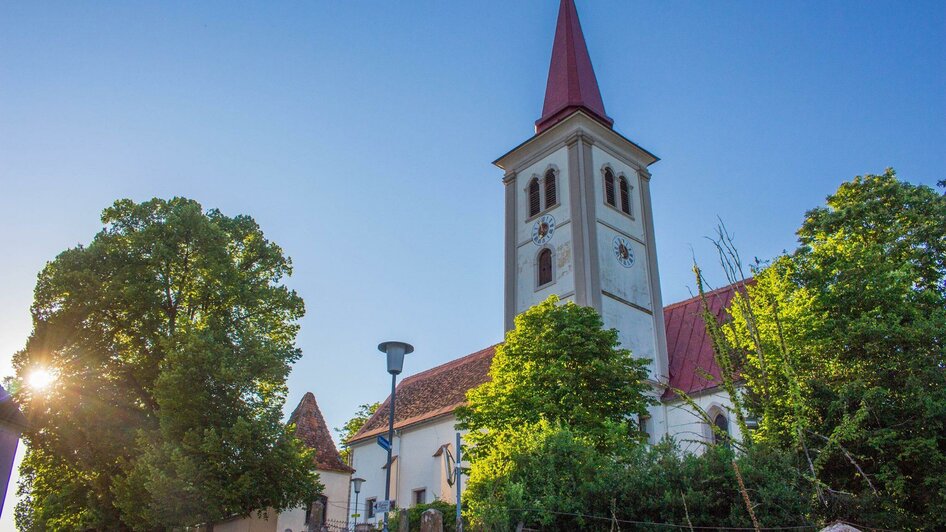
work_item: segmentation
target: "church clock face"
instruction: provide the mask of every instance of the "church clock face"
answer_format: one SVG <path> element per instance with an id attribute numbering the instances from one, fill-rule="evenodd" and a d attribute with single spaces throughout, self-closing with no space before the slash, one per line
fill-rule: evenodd
<path id="1" fill-rule="evenodd" d="M 553 216 L 549 215 L 544 215 L 535 222 L 532 232 L 532 240 L 535 245 L 540 246 L 546 243 L 551 239 L 555 229 L 555 220 Z"/>
<path id="2" fill-rule="evenodd" d="M 617 235 L 613 240 L 613 248 L 615 256 L 619 263 L 626 268 L 630 268 L 635 263 L 635 257 L 630 242 L 624 238 Z"/>

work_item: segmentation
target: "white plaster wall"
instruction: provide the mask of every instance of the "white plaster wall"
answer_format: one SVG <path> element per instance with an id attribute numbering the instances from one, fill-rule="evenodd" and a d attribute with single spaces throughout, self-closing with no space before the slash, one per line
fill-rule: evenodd
<path id="1" fill-rule="evenodd" d="M 622 347 L 629 349 L 635 358 L 645 358 L 650 360 L 649 368 L 650 376 L 654 377 L 656 354 L 656 339 L 655 322 L 652 315 L 624 304 L 609 297 L 602 296 L 602 315 L 605 328 L 614 328 L 618 330 L 618 337 Z"/>
<path id="2" fill-rule="evenodd" d="M 415 430 L 403 432 L 400 443 L 403 470 L 397 486 L 398 501 L 401 507 L 413 506 L 413 490 L 423 488 L 427 490 L 427 503 L 439 498 L 448 502 L 455 502 L 455 491 L 451 488 L 446 489 L 445 474 L 442 457 L 434 457 L 433 454 L 444 444 L 451 444 L 451 453 L 455 443 L 456 436 L 455 419 L 452 415 L 447 418 L 434 423 L 424 424 Z"/>
<path id="3" fill-rule="evenodd" d="M 560 297 L 575 293 L 573 245 L 571 239 L 571 202 L 569 182 L 567 147 L 563 146 L 518 174 L 515 182 L 517 207 L 516 234 L 516 314 L 520 313 L 545 299 L 552 294 L 558 294 Z M 557 188 L 558 206 L 533 217 L 528 217 L 528 184 L 534 176 L 542 179 L 549 167 L 558 170 Z M 537 261 L 538 253 L 544 246 L 553 250 L 553 278 L 554 282 L 537 291 Z M 551 239 L 542 246 L 535 245 L 532 240 L 533 227 L 537 219 L 546 214 L 553 216 L 555 220 L 555 230 Z"/>
<path id="4" fill-rule="evenodd" d="M 268 514 L 264 517 L 260 517 L 255 514 L 245 518 L 233 519 L 214 524 L 214 528 L 215 532 L 275 532 L 277 529 L 277 525 L 273 510 L 269 510 Z"/>
<path id="5" fill-rule="evenodd" d="M 323 494 L 327 499 L 327 509 L 326 516 L 328 520 L 339 521 L 345 521 L 348 517 L 349 513 L 347 509 L 349 504 L 348 498 L 349 492 L 351 475 L 347 473 L 319 470 L 320 482 L 325 486 Z"/>
<path id="6" fill-rule="evenodd" d="M 364 522 L 367 516 L 365 501 L 373 497 L 380 501 L 384 499 L 385 470 L 381 468 L 385 465 L 387 457 L 384 449 L 377 445 L 374 438 L 352 446 L 352 465 L 355 470 L 354 476 L 365 479 L 358 500 L 359 509 L 350 513 L 357 513 L 362 515 L 358 518 L 358 522 Z M 355 501 L 355 495 L 353 491 L 351 495 L 352 505 Z M 392 485 L 396 479 L 396 475 L 392 474 Z M 377 522 L 377 519 L 368 519 L 367 522 Z M 392 473 L 396 472 L 398 467 L 393 467 Z M 395 455 L 398 449 L 395 445 Z"/>
<path id="7" fill-rule="evenodd" d="M 620 233 L 609 227 L 599 223 L 597 232 L 599 264 L 599 270 L 602 291 L 608 292 L 645 309 L 653 310 L 653 305 L 650 286 L 648 264 L 645 246 L 639 242 L 628 238 L 626 233 Z M 634 263 L 629 267 L 623 266 L 618 260 L 614 252 L 614 238 L 620 236 L 629 242 L 634 256 Z"/>
<path id="8" fill-rule="evenodd" d="M 640 179 L 636 170 L 597 146 L 592 145 L 592 160 L 595 183 L 596 204 L 599 208 L 597 214 L 597 219 L 618 228 L 641 241 L 646 241 L 644 229 L 641 218 L 642 209 Z M 632 188 L 631 193 L 631 208 L 632 216 L 628 216 L 619 210 L 620 204 L 620 194 L 617 178 L 621 175 L 625 176 Z M 615 196 L 617 208 L 613 208 L 605 202 L 604 181 L 604 165 L 609 165 L 615 175 Z"/>
<path id="9" fill-rule="evenodd" d="M 551 239 L 542 247 L 536 245 L 530 240 L 519 247 L 517 251 L 516 275 L 518 280 L 516 287 L 517 314 L 522 312 L 546 299 L 550 294 L 558 294 L 560 297 L 575 294 L 574 263 L 570 222 L 563 227 L 559 224 Z M 538 254 L 545 246 L 553 249 L 553 283 L 537 290 L 537 264 Z"/>
<path id="10" fill-rule="evenodd" d="M 669 435 L 677 441 L 681 449 L 687 452 L 699 453 L 704 450 L 705 444 L 712 441 L 712 431 L 698 414 L 677 398 L 662 405 L 665 410 Z M 742 435 L 731 411 L 732 403 L 727 393 L 722 388 L 714 391 L 691 397 L 703 410 L 713 416 L 713 412 L 720 410 L 725 413 L 729 421 L 729 432 L 734 439 L 741 440 Z"/>
<path id="11" fill-rule="evenodd" d="M 348 495 L 350 478 L 350 474 L 333 471 L 318 470 L 320 481 L 324 486 L 323 494 L 327 499 L 326 518 L 331 521 L 344 522 L 348 519 Z M 299 507 L 280 513 L 276 522 L 276 532 L 282 532 L 289 530 L 295 532 L 304 531 L 308 528 L 305 523 L 306 508 Z"/>
<path id="12" fill-rule="evenodd" d="M 305 524 L 305 511 L 304 507 L 299 507 L 285 511 L 279 514 L 276 526 L 276 532 L 284 532 L 288 530 L 295 532 L 308 530 Z"/>
<path id="13" fill-rule="evenodd" d="M 540 184 L 546 172 L 551 166 L 558 170 L 557 193 L 559 206 L 546 212 L 555 216 L 556 223 L 560 224 L 571 218 L 567 146 L 562 147 L 546 156 L 517 174 L 515 183 L 517 200 L 516 210 L 518 218 L 516 222 L 517 226 L 516 240 L 518 244 L 531 240 L 534 217 L 529 217 L 527 186 L 533 177 L 539 177 Z M 542 207 L 544 207 L 544 188 L 540 195 L 543 199 Z"/>
<path id="14" fill-rule="evenodd" d="M 423 488 L 427 490 L 427 503 L 439 498 L 452 504 L 455 500 L 455 490 L 447 484 L 442 458 L 433 456 L 441 445 L 449 443 L 454 454 L 456 434 L 456 419 L 451 415 L 429 423 L 425 423 L 396 432 L 393 449 L 398 458 L 392 471 L 391 493 L 400 508 L 413 506 L 413 490 Z M 354 475 L 365 479 L 359 499 L 359 522 L 364 522 L 366 514 L 364 501 L 370 498 L 384 499 L 385 472 L 381 467 L 386 463 L 386 452 L 372 440 L 352 447 Z M 379 522 L 380 515 L 366 521 L 373 523 Z M 354 503 L 354 492 L 350 495 Z"/>

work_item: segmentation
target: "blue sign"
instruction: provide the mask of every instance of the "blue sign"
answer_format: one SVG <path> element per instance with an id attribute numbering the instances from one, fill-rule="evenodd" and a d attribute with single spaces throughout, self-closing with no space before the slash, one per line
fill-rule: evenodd
<path id="1" fill-rule="evenodd" d="M 378 445 L 387 451 L 391 451 L 391 444 L 384 436 L 380 435 L 377 437 L 377 441 Z"/>

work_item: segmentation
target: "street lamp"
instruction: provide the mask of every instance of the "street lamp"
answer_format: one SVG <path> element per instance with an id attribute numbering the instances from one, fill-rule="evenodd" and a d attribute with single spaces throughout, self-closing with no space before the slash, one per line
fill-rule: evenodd
<path id="1" fill-rule="evenodd" d="M 355 523 L 357 526 L 357 518 L 359 514 L 359 504 L 358 500 L 362 485 L 365 481 L 365 479 L 356 477 L 351 479 L 351 484 L 352 482 L 354 492 L 356 496 L 353 518 L 355 519 Z"/>
<path id="2" fill-rule="evenodd" d="M 391 385 L 388 438 L 385 495 L 385 499 L 390 506 L 390 492 L 394 425 L 396 382 L 396 376 L 402 372 L 404 355 L 414 352 L 413 346 L 404 342 L 392 341 L 379 343 L 378 350 L 386 354 L 387 370 L 392 378 Z M 388 512 L 385 512 L 384 517 L 383 532 L 388 532 Z"/>

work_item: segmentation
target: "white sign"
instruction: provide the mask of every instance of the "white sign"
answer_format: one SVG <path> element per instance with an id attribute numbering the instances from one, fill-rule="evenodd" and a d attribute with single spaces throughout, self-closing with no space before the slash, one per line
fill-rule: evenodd
<path id="1" fill-rule="evenodd" d="M 379 513 L 386 513 L 391 511 L 391 501 L 387 500 L 382 500 L 380 501 L 375 501 L 373 506 L 374 512 Z"/>

